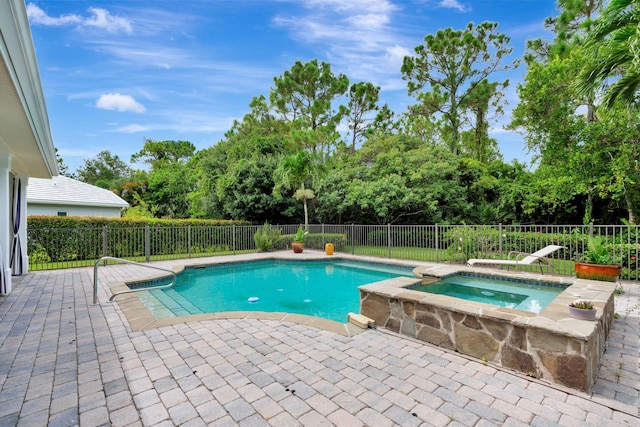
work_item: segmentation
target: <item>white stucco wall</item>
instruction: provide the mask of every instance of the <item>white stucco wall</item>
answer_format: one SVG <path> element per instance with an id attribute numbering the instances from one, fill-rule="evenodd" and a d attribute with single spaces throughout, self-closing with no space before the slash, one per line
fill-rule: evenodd
<path id="1" fill-rule="evenodd" d="M 120 217 L 120 207 L 81 206 L 67 205 L 39 204 L 28 202 L 27 205 L 27 215 L 32 216 L 58 216 L 58 212 L 66 212 L 68 216 L 87 216 L 110 217 Z"/>

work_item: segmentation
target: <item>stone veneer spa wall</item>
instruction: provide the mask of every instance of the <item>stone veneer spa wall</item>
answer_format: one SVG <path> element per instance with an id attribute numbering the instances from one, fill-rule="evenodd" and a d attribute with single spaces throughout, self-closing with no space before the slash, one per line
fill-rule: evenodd
<path id="1" fill-rule="evenodd" d="M 374 320 L 377 325 L 398 333 L 409 336 L 538 378 L 587 392 L 596 381 L 600 359 L 604 351 L 610 327 L 614 317 L 614 299 L 615 284 L 572 279 L 573 285 L 569 286 L 554 302 L 538 314 L 405 289 L 416 283 L 416 279 L 406 278 L 397 278 L 360 287 L 361 303 L 361 313 Z M 583 299 L 592 299 L 598 310 L 597 321 L 576 320 L 569 317 L 567 305 L 576 299 L 577 294 Z"/>

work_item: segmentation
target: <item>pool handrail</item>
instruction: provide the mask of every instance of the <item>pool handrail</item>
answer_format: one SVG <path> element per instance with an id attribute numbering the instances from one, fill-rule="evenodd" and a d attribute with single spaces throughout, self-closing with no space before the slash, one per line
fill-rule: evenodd
<path id="1" fill-rule="evenodd" d="M 171 282 L 169 284 L 131 289 L 120 291 L 115 293 L 109 298 L 109 302 L 113 302 L 116 296 L 126 293 L 131 293 L 135 292 L 169 288 L 175 285 L 177 278 L 177 274 L 172 270 L 147 264 L 132 261 L 120 258 L 108 256 L 103 256 L 95 262 L 94 267 L 93 306 L 98 304 L 97 292 L 98 288 L 98 267 L 101 262 L 110 260 L 130 264 L 162 271 L 170 273 L 173 277 Z"/>

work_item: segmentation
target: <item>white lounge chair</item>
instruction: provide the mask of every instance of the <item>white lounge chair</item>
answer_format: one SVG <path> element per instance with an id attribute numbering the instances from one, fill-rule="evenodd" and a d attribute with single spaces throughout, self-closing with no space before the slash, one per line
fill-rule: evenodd
<path id="1" fill-rule="evenodd" d="M 531 254 L 522 252 L 514 251 L 509 252 L 507 259 L 468 259 L 467 264 L 472 267 L 476 264 L 489 265 L 493 265 L 510 266 L 539 265 L 542 273 L 545 266 L 549 268 L 552 273 L 553 271 L 553 266 L 546 257 L 550 254 L 565 247 L 557 245 L 549 245 Z"/>

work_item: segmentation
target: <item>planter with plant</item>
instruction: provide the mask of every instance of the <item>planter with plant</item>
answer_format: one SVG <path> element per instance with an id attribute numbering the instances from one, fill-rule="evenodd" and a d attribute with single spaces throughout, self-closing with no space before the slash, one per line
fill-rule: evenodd
<path id="1" fill-rule="evenodd" d="M 605 240 L 600 237 L 595 237 L 589 236 L 587 244 L 587 249 L 578 259 L 575 263 L 575 271 L 578 278 L 584 279 L 616 282 L 620 275 L 622 257 L 609 251 Z"/>
<path id="2" fill-rule="evenodd" d="M 299 227 L 296 233 L 293 238 L 292 245 L 292 246 L 294 253 L 302 253 L 304 248 L 305 239 L 307 232 L 302 229 L 304 228 L 300 227 Z"/>
<path id="3" fill-rule="evenodd" d="M 569 312 L 571 317 L 582 320 L 595 320 L 597 311 L 592 302 L 585 300 L 579 300 L 569 304 Z"/>

